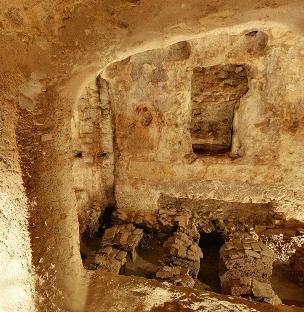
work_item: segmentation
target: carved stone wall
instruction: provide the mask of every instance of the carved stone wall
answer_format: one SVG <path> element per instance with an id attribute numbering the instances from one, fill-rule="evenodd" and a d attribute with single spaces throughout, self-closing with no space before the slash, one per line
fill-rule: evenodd
<path id="1" fill-rule="evenodd" d="M 193 148 L 196 151 L 215 152 L 230 151 L 232 142 L 233 124 L 235 106 L 239 105 L 240 99 L 248 90 L 248 82 L 245 66 L 229 64 L 224 66 L 215 66 L 208 68 L 195 68 L 193 72 L 191 88 L 192 111 L 191 122 L 191 136 Z"/>
<path id="2" fill-rule="evenodd" d="M 88 229 L 91 234 L 98 230 L 99 222 L 99 218 L 104 210 L 109 205 L 113 205 L 114 197 L 113 189 L 114 185 L 114 163 L 113 138 L 112 117 L 109 97 L 108 92 L 108 86 L 105 80 L 98 78 L 91 82 L 84 90 L 75 108 L 72 125 L 73 135 L 73 166 L 74 186 L 77 202 L 80 227 L 80 235 Z"/>

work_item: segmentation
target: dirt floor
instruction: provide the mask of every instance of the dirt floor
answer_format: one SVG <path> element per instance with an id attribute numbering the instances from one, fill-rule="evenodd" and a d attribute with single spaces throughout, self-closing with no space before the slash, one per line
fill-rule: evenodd
<path id="1" fill-rule="evenodd" d="M 289 271 L 285 269 L 285 270 L 279 267 L 274 267 L 272 279 L 272 286 L 274 290 L 281 299 L 284 304 L 289 305 L 295 305 L 304 308 L 304 288 L 299 286 L 291 279 L 291 275 Z"/>
<path id="2" fill-rule="evenodd" d="M 230 312 L 234 311 L 243 312 L 300 312 L 304 311 L 302 308 L 286 306 L 282 305 L 278 306 L 256 303 L 229 296 L 224 296 L 205 291 L 203 292 L 180 287 L 172 287 L 156 281 L 136 277 L 122 276 L 116 276 L 112 274 L 98 271 L 89 274 L 89 284 L 86 289 L 87 293 L 87 298 L 85 308 L 85 312 L 101 312 L 105 311 L 110 312 L 117 312 L 121 311 L 134 312 L 176 312 L 181 311 Z"/>
<path id="3" fill-rule="evenodd" d="M 153 279 L 157 270 L 160 266 L 162 257 L 165 251 L 162 245 L 165 238 L 156 237 L 152 236 L 146 236 L 143 244 L 139 251 L 136 261 L 132 262 L 128 262 L 122 272 L 122 275 L 130 277 L 129 281 L 134 280 L 143 282 L 145 285 L 157 283 Z M 219 294 L 221 293 L 221 289 L 218 272 L 219 250 L 222 244 L 221 237 L 208 234 L 201 237 L 200 244 L 205 257 L 201 260 L 201 265 L 197 280 L 195 285 L 194 290 L 190 289 L 184 290 L 189 294 L 189 298 L 193 298 L 193 294 L 209 291 Z M 297 285 L 292 279 L 289 270 L 281 266 L 274 266 L 274 271 L 272 281 L 272 286 L 284 304 L 289 306 L 304 307 L 304 288 Z M 166 303 L 163 308 L 157 306 L 158 311 L 180 311 L 171 309 L 175 309 L 173 303 Z M 160 287 L 166 288 L 167 283 L 162 283 Z M 119 280 L 122 276 L 117 276 L 112 278 Z M 95 275 L 100 277 L 100 273 L 96 271 Z M 180 304 L 178 299 L 175 303 L 177 306 Z M 145 280 L 137 279 L 137 277 L 145 278 Z M 219 295 L 223 298 L 230 298 L 230 297 Z M 300 311 L 299 309 L 289 311 Z M 188 312 L 193 310 L 184 310 Z M 264 312 L 269 310 L 260 310 Z"/>

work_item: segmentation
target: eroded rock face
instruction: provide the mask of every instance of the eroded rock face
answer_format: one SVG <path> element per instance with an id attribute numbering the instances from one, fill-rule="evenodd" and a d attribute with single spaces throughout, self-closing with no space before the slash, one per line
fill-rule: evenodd
<path id="1" fill-rule="evenodd" d="M 87 230 L 92 236 L 98 229 L 100 215 L 104 213 L 106 207 L 113 205 L 114 199 L 113 189 L 114 185 L 114 165 L 113 142 L 113 135 L 112 114 L 109 99 L 107 82 L 100 77 L 96 77 L 84 90 L 76 104 L 72 121 L 72 133 L 73 157 L 72 168 L 74 189 L 77 201 L 78 218 L 80 229 L 80 237 Z"/>
<path id="2" fill-rule="evenodd" d="M 79 309 L 77 286 L 83 274 L 78 247 L 80 234 L 87 230 L 92 234 L 97 229 L 99 216 L 113 200 L 114 188 L 118 208 L 131 211 L 148 226 L 155 224 L 168 232 L 176 225 L 193 238 L 196 234 L 192 214 L 171 216 L 166 212 L 158 213 L 161 193 L 176 198 L 221 200 L 225 202 L 263 204 L 275 201 L 277 210 L 285 217 L 275 220 L 275 229 L 285 224 L 285 218 L 303 222 L 303 44 L 302 27 L 303 5 L 299 0 L 235 1 L 228 4 L 223 1 L 120 1 L 36 1 L 32 3 L 21 1 L 2 1 L 0 5 L 1 63 L 1 193 L 2 205 L 0 217 L 2 228 L 0 246 L 4 299 L 0 306 L 10 311 L 43 309 L 48 311 Z M 239 107 L 235 110 L 230 158 L 209 156 L 201 158 L 193 154 L 190 133 L 191 111 L 191 79 L 194 67 L 208 68 L 227 64 L 243 64 L 249 67 L 249 92 L 241 98 Z M 113 153 L 110 146 L 114 131 L 107 131 L 111 117 L 104 105 L 102 87 L 95 80 L 100 71 L 110 85 L 111 106 L 115 108 L 112 125 L 116 130 Z M 201 227 L 208 230 L 231 228 L 235 220 L 216 218 L 221 224 L 210 223 L 203 212 L 204 218 Z M 109 64 L 123 58 L 110 78 L 104 70 Z M 76 103 L 87 90 L 85 107 L 79 108 Z M 81 121 L 77 125 L 75 134 L 70 122 L 77 114 Z M 210 216 L 226 214 L 224 209 L 216 207 Z M 154 217 L 162 215 L 161 221 Z M 114 149 L 116 149 L 114 170 Z"/>
<path id="3" fill-rule="evenodd" d="M 292 132 L 293 127 L 299 128 L 300 109 L 297 105 L 299 98 L 295 98 L 288 92 L 281 92 L 287 88 L 281 84 L 283 71 L 290 73 L 287 84 L 291 87 L 303 83 L 300 77 L 295 81 L 292 68 L 298 67 L 298 57 L 293 59 L 294 65 L 287 64 L 283 57 L 289 50 L 292 55 L 298 55 L 300 44 L 282 48 L 278 39 L 265 30 L 255 29 L 248 29 L 236 35 L 222 34 L 212 37 L 183 41 L 161 49 L 152 50 L 134 55 L 122 61 L 109 65 L 101 76 L 108 81 L 115 128 L 117 161 L 116 166 L 117 207 L 139 211 L 156 210 L 160 194 L 170 194 L 177 197 L 215 199 L 231 202 L 235 201 L 260 203 L 275 202 L 278 211 L 284 214 L 298 214 L 291 203 L 293 202 L 291 184 L 297 189 L 297 206 L 301 205 L 302 192 L 299 188 L 301 177 L 296 184 L 290 174 L 282 174 L 280 167 L 287 169 L 290 163 L 284 150 L 290 150 L 301 164 L 300 149 Z M 298 108 L 298 113 L 285 117 L 279 117 L 285 106 Z M 199 155 L 194 152 L 200 146 L 201 150 L 210 149 L 212 153 L 208 155 Z M 290 122 L 291 128 L 287 131 L 287 118 Z M 294 151 L 291 141 L 297 146 Z M 295 215 L 295 219 L 302 219 Z"/>
<path id="4" fill-rule="evenodd" d="M 221 271 L 220 275 L 222 290 L 227 294 L 242 296 L 278 305 L 281 301 L 274 292 L 270 283 L 275 256 L 259 239 L 259 234 L 275 229 L 295 228 L 297 222 L 301 223 L 301 218 L 296 217 L 290 221 L 293 198 L 287 176 L 280 173 L 276 166 L 287 166 L 287 157 L 283 162 L 281 154 L 283 144 L 276 135 L 285 131 L 279 123 L 277 100 L 288 101 L 282 94 L 280 85 L 275 79 L 282 70 L 274 56 L 274 50 L 280 58 L 284 52 L 277 41 L 266 32 L 258 30 L 252 30 L 233 36 L 222 34 L 218 39 L 222 43 L 213 49 L 214 39 L 208 38 L 183 41 L 162 49 L 152 50 L 134 55 L 123 60 L 109 65 L 101 75 L 108 83 L 113 122 L 115 166 L 114 177 L 116 208 L 114 214 L 114 224 L 129 223 L 148 231 L 163 232 L 170 236 L 164 246 L 166 250 L 162 264 L 154 275 L 159 279 L 176 285 L 193 286 L 200 268 L 200 249 L 198 245 L 200 233 L 220 232 L 226 242 L 221 257 Z M 248 238 L 232 237 L 235 232 L 244 234 Z M 301 194 L 296 205 L 301 206 Z"/>

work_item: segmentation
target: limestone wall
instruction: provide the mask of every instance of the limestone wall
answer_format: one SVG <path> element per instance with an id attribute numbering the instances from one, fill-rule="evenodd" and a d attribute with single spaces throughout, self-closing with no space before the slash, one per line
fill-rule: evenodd
<path id="1" fill-rule="evenodd" d="M 286 34 L 284 30 L 265 29 L 259 32 L 255 31 L 246 33 L 245 29 L 235 33 L 232 28 L 229 32 L 225 31 L 203 36 L 202 38 L 174 45 L 164 49 L 153 50 L 138 54 L 118 63 L 109 66 L 104 75 L 110 85 L 110 93 L 115 119 L 117 156 L 116 171 L 116 200 L 119 208 L 143 210 L 157 209 L 159 195 L 163 193 L 179 197 L 262 203 L 274 201 L 277 209 L 285 212 L 288 218 L 304 220 L 304 216 L 301 211 L 303 196 L 303 147 L 299 145 L 299 140 L 303 135 L 303 87 L 304 81 L 301 76 L 303 40 L 295 36 L 282 46 L 281 41 Z M 196 67 L 206 67 L 226 64 L 244 64 L 247 68 L 249 90 L 241 99 L 235 110 L 231 151 L 229 155 L 193 155 L 190 132 L 191 110 L 191 78 Z"/>
<path id="2" fill-rule="evenodd" d="M 153 118 L 140 109 L 137 118 L 130 109 L 129 120 L 143 120 L 143 128 L 138 131 L 143 138 L 140 142 L 138 133 L 127 141 L 134 153 L 132 157 L 121 141 L 122 161 L 118 157 L 116 197 L 121 208 L 155 209 L 159 194 L 165 192 L 174 196 L 222 198 L 226 200 L 251 201 L 278 199 L 282 208 L 298 218 L 302 218 L 302 151 L 303 133 L 302 129 L 303 97 L 302 79 L 303 53 L 303 4 L 301 0 L 269 0 L 202 1 L 198 0 L 180 1 L 91 1 L 45 1 L 5 0 L 0 2 L 0 43 L 1 71 L 0 75 L 1 123 L 1 150 L 4 159 L 1 163 L 1 235 L 0 249 L 1 257 L 1 299 L 4 298 L 4 311 L 27 311 L 36 310 L 30 298 L 35 297 L 37 311 L 60 311 L 59 306 L 64 306 L 65 310 L 80 311 L 85 303 L 86 289 L 80 289 L 80 276 L 84 273 L 79 252 L 79 204 L 76 200 L 73 174 L 74 154 L 71 126 L 75 106 L 83 89 L 109 64 L 140 52 L 165 47 L 180 41 L 191 40 L 191 56 L 187 59 L 188 51 L 163 66 L 174 70 L 169 73 L 169 81 L 176 81 L 163 98 L 158 87 L 148 92 L 160 101 L 153 106 L 144 95 L 148 89 L 144 88 L 142 98 Z M 189 96 L 191 71 L 185 73 L 185 64 L 189 62 L 196 66 L 209 66 L 236 61 L 249 64 L 252 68 L 248 97 L 240 106 L 233 151 L 243 156 L 235 160 L 206 158 L 189 163 L 193 157 L 183 157 L 191 152 L 189 131 L 179 126 L 189 122 Z M 257 28 L 273 29 L 267 58 L 249 60 L 242 47 L 240 32 Z M 14 104 L 18 98 L 20 89 L 24 94 L 20 103 L 23 109 L 33 109 L 32 97 L 38 97 L 38 124 L 31 124 L 27 114 L 15 115 Z M 23 132 L 23 140 L 18 148 L 14 142 L 15 131 L 12 121 L 15 117 L 29 128 Z M 31 255 L 33 267 L 40 277 L 35 289 L 31 293 L 32 277 L 28 271 Z M 32 73 L 42 73 L 45 80 L 44 90 L 40 90 L 38 81 L 33 81 Z M 22 179 L 18 156 L 19 152 L 24 160 L 23 166 L 30 169 Z M 94 298 L 98 297 L 98 309 L 104 310 L 103 299 L 94 294 Z M 161 130 L 155 131 L 155 121 L 164 120 Z M 148 64 L 143 67 L 148 75 L 156 68 Z M 180 69 L 178 81 L 173 79 L 175 67 Z M 202 38 L 203 50 L 192 39 Z M 263 103 L 257 112 L 252 106 L 257 101 Z M 168 95 L 173 95 L 176 100 L 164 101 Z M 9 270 L 15 263 L 20 270 Z M 258 78 L 267 75 L 262 84 Z M 119 113 L 126 113 L 122 104 Z M 108 295 L 107 300 L 112 304 L 113 299 Z M 229 36 L 218 35 L 229 31 Z M 15 159 L 7 165 L 6 159 Z M 181 140 L 181 145 L 171 143 Z M 117 142 L 123 138 L 120 133 Z M 8 296 L 13 289 L 14 296 Z M 30 226 L 27 220 L 29 214 Z"/>
<path id="3" fill-rule="evenodd" d="M 13 101 L 1 101 L 0 118 L 0 198 L 1 205 L 0 208 L 0 227 L 1 231 L 0 246 L 0 273 L 1 277 L 0 286 L 0 311 L 35 311 L 34 296 L 34 290 L 36 278 L 32 265 L 32 260 L 30 236 L 28 230 L 29 224 L 28 220 L 29 216 L 27 196 L 23 183 L 23 176 L 20 164 L 21 158 L 17 143 L 16 131 L 18 120 L 18 111 L 17 107 Z"/>
<path id="4" fill-rule="evenodd" d="M 99 77 L 92 81 L 84 90 L 77 104 L 76 102 L 72 123 L 73 166 L 72 170 L 74 180 L 73 184 L 76 196 L 78 211 L 79 225 L 81 234 L 87 230 L 92 234 L 98 230 L 99 222 L 99 218 L 106 207 L 113 204 L 114 198 L 114 165 L 113 142 L 112 116 L 108 93 L 108 86 L 105 80 Z"/>

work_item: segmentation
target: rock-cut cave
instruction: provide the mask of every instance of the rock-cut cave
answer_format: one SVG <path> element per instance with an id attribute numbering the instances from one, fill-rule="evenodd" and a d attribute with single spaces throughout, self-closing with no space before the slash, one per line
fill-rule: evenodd
<path id="1" fill-rule="evenodd" d="M 0 100 L 0 234 L 0 312 L 120 312 L 168 312 L 172 311 L 203 312 L 304 312 L 304 30 L 303 25 L 304 5 L 302 0 L 211 1 L 83 0 L 49 1 L 1 0 L 0 5 L 1 59 Z"/>

